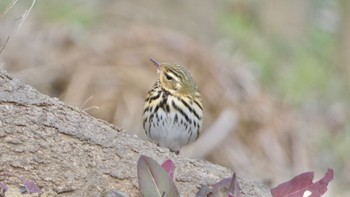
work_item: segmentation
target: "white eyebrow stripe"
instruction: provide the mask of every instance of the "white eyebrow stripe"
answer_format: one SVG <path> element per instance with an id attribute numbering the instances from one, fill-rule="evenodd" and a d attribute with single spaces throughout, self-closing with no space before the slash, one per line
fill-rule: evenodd
<path id="1" fill-rule="evenodd" d="M 168 72 L 165 74 L 173 78 L 174 79 L 178 80 L 180 78 L 172 72 Z"/>

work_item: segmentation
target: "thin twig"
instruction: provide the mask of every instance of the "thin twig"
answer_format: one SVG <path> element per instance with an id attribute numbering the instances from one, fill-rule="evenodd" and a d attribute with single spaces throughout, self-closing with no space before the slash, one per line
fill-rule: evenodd
<path id="1" fill-rule="evenodd" d="M 81 110 L 84 106 L 85 105 L 92 99 L 93 99 L 93 96 L 91 96 L 85 100 L 79 107 Z"/>
<path id="2" fill-rule="evenodd" d="M 99 110 L 100 108 L 97 106 L 93 106 L 83 109 L 83 111 L 87 112 L 88 110 L 95 109 Z"/>
<path id="3" fill-rule="evenodd" d="M 10 9 L 16 4 L 18 0 L 13 0 L 6 8 L 3 13 L 2 13 L 0 17 L 1 17 L 5 16 Z"/>
<path id="4" fill-rule="evenodd" d="M 33 0 L 31 5 L 29 9 L 28 8 L 22 16 L 22 20 L 18 26 L 17 30 L 16 31 L 16 32 L 21 28 L 24 23 L 24 22 L 27 18 L 30 13 L 36 2 L 36 0 Z"/>
<path id="5" fill-rule="evenodd" d="M 24 14 L 20 17 L 22 19 L 14 33 L 17 33 L 24 23 L 30 13 L 36 2 L 36 0 L 33 0 L 31 5 L 29 9 L 26 10 Z M 1 14 L 1 18 L 2 17 L 16 4 L 18 0 L 13 0 L 6 8 L 4 12 Z M 8 43 L 10 39 L 10 37 L 9 35 L 5 41 L 4 45 L 2 46 L 0 50 L 0 55 L 3 52 Z"/>
<path id="6" fill-rule="evenodd" d="M 7 39 L 6 39 L 4 44 L 0 50 L 0 55 L 2 53 L 6 46 L 10 38 L 8 35 Z"/>
<path id="7" fill-rule="evenodd" d="M 91 109 L 101 109 L 97 106 L 93 106 L 83 109 L 82 109 L 84 106 L 85 105 L 94 97 L 92 96 L 91 96 L 83 102 L 79 107 L 81 109 L 86 112 L 87 111 Z"/>

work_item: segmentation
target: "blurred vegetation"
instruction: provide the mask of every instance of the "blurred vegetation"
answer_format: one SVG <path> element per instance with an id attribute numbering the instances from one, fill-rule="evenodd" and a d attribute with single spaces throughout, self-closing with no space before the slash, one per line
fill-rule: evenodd
<path id="1" fill-rule="evenodd" d="M 338 32 L 333 29 L 329 29 L 325 26 L 333 21 L 319 21 L 315 19 L 310 19 L 301 37 L 297 41 L 286 39 L 284 35 L 272 34 L 265 32 L 254 12 L 249 13 L 235 12 L 236 3 L 232 3 L 227 7 L 233 10 L 226 9 L 221 16 L 220 20 L 225 33 L 237 42 L 236 47 L 246 56 L 254 62 L 252 69 L 256 70 L 261 81 L 267 87 L 273 92 L 286 99 L 292 104 L 301 105 L 309 100 L 329 101 L 335 98 L 339 99 L 345 87 L 343 85 L 344 81 L 339 81 L 339 72 L 336 66 L 336 40 Z M 309 12 L 321 12 L 321 9 L 331 9 L 324 6 L 335 6 L 333 1 L 323 1 L 322 3 L 314 2 L 313 7 Z M 334 86 L 338 88 L 334 92 Z M 298 27 L 289 27 L 292 28 L 300 28 Z"/>
<path id="2" fill-rule="evenodd" d="M 90 1 L 85 2 L 73 1 L 70 2 L 66 1 L 62 1 L 46 0 L 45 3 L 37 3 L 37 9 L 39 9 L 41 14 L 41 18 L 45 18 L 45 22 L 58 22 L 66 25 L 70 25 L 86 27 L 95 25 L 100 20 L 99 15 L 94 4 Z"/>
<path id="3" fill-rule="evenodd" d="M 264 87 L 291 105 L 296 107 L 303 113 L 302 118 L 307 120 L 316 119 L 316 124 L 323 125 L 310 132 L 305 128 L 301 128 L 305 137 L 316 158 L 313 162 L 323 169 L 330 167 L 335 168 L 337 183 L 345 192 L 350 183 L 349 174 L 342 176 L 342 172 L 349 170 L 350 131 L 349 114 L 349 76 L 345 69 L 349 64 L 341 65 L 339 50 L 350 56 L 350 51 L 346 48 L 342 48 L 341 43 L 346 41 L 340 40 L 339 36 L 343 30 L 344 22 L 349 23 L 349 18 L 343 18 L 341 11 L 349 11 L 349 4 L 342 1 L 323 0 L 321 1 L 309 1 L 306 10 L 307 17 L 303 20 L 304 26 L 290 26 L 286 24 L 285 29 L 302 28 L 301 34 L 296 38 L 289 38 L 286 34 L 268 31 L 261 20 L 261 14 L 256 6 L 261 3 L 253 1 L 226 1 L 227 5 L 220 18 L 224 32 L 236 42 L 233 52 L 243 53 L 251 62 L 251 69 L 255 71 Z M 275 17 L 286 18 L 279 15 L 277 13 Z"/>
<path id="4" fill-rule="evenodd" d="M 151 23 L 185 33 L 199 40 L 204 38 L 208 47 L 223 40 L 226 46 L 225 53 L 238 54 L 246 59 L 246 66 L 255 73 L 263 88 L 289 105 L 294 107 L 303 123 L 299 128 L 306 144 L 314 156 L 312 163 L 324 172 L 327 167 L 335 168 L 335 178 L 342 193 L 346 193 L 346 188 L 350 183 L 350 160 L 349 155 L 350 145 L 349 102 L 350 98 L 349 89 L 350 67 L 346 62 L 346 54 L 350 56 L 345 40 L 349 29 L 343 28 L 350 20 L 346 13 L 350 12 L 348 0 L 319 0 L 305 1 L 301 0 L 291 1 L 268 0 L 263 2 L 251 0 L 244 0 L 224 1 L 217 6 L 210 5 L 217 14 L 208 11 L 208 15 L 205 19 L 201 14 L 202 10 L 195 11 L 196 6 L 187 6 L 183 16 L 167 13 L 163 18 L 151 18 L 141 5 L 145 3 L 139 2 L 138 10 L 126 10 L 130 15 L 113 11 L 112 6 L 108 9 L 112 1 L 86 1 L 82 0 L 66 1 L 44 0 L 46 1 L 37 1 L 35 14 L 31 17 L 44 23 L 55 23 L 71 26 L 79 29 L 98 28 L 107 21 L 117 20 L 108 25 L 120 24 L 118 20 L 135 17 L 135 20 L 145 20 L 152 19 Z M 159 7 L 174 10 L 177 5 L 165 0 Z M 21 14 L 30 5 L 31 1 L 15 5 Z M 12 0 L 2 0 L 0 4 L 0 11 L 4 10 Z M 206 20 L 214 20 L 205 28 L 198 28 L 195 24 L 205 24 Z M 138 12 L 146 13 L 147 17 L 138 16 Z M 157 1 L 149 3 L 155 5 Z M 183 17 L 183 21 L 177 20 Z M 113 13 L 116 17 L 111 17 Z"/>

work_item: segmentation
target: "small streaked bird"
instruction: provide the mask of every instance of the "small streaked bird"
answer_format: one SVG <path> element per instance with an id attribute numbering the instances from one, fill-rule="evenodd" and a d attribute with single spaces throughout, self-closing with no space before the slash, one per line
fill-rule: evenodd
<path id="1" fill-rule="evenodd" d="M 165 63 L 160 63 L 152 59 L 151 60 L 157 68 L 158 75 L 157 80 L 152 89 L 148 93 L 144 103 L 143 120 L 143 126 L 147 136 L 153 140 L 158 146 L 165 147 L 178 154 L 181 147 L 194 142 L 199 137 L 202 126 L 203 118 L 203 109 L 201 96 L 197 87 L 190 73 L 181 65 Z"/>

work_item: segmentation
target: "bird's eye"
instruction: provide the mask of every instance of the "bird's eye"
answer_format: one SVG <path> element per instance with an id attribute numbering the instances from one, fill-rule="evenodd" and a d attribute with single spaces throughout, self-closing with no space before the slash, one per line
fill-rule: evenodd
<path id="1" fill-rule="evenodd" d="M 169 76 L 171 75 L 166 75 L 166 79 L 169 80 L 173 80 L 173 77 Z"/>

